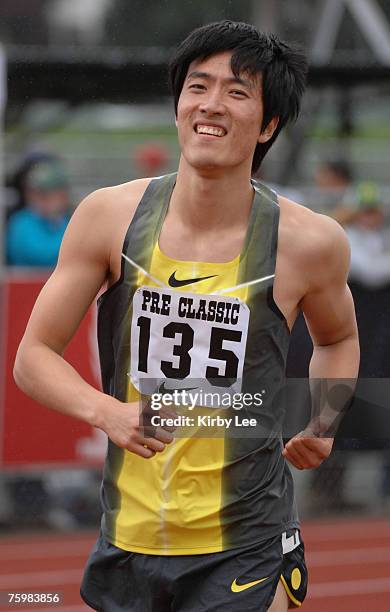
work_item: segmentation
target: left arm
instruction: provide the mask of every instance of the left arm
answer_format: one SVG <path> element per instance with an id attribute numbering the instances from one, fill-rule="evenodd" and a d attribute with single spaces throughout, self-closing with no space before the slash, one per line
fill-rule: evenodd
<path id="1" fill-rule="evenodd" d="M 314 348 L 309 370 L 310 379 L 314 382 L 316 378 L 324 381 L 327 388 L 335 384 L 335 379 L 344 379 L 352 394 L 359 367 L 359 342 L 353 301 L 347 283 L 350 255 L 348 241 L 342 228 L 331 219 L 318 215 L 315 220 L 318 225 L 319 237 L 312 257 L 308 259 L 308 289 L 300 304 L 308 326 Z M 334 425 L 340 421 L 340 413 L 333 409 L 320 397 L 320 414 L 314 415 L 305 430 L 292 438 L 286 445 L 283 454 L 298 469 L 317 467 L 329 456 L 333 445 Z M 325 434 L 332 437 L 319 437 L 326 431 L 333 431 Z M 319 400 L 313 396 L 313 401 Z"/>

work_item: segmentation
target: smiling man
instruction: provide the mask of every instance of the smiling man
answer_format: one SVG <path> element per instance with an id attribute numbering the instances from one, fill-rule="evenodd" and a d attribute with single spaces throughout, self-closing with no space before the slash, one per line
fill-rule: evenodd
<path id="1" fill-rule="evenodd" d="M 303 603 L 307 581 L 302 540 L 294 502 L 293 483 L 287 460 L 300 469 L 318 466 L 331 452 L 332 439 L 313 436 L 310 427 L 283 446 L 281 434 L 282 408 L 276 399 L 283 383 L 291 329 L 300 309 L 304 312 L 315 345 L 310 370 L 314 378 L 356 377 L 359 353 L 353 303 L 346 283 L 349 261 L 348 243 L 341 228 L 334 222 L 279 196 L 251 178 L 282 127 L 298 116 L 307 65 L 301 52 L 247 24 L 225 21 L 196 29 L 178 48 L 170 67 L 181 153 L 178 173 L 153 179 L 143 179 L 93 192 L 76 210 L 63 241 L 58 266 L 37 300 L 17 357 L 14 378 L 25 391 L 49 407 L 92 424 L 108 434 L 109 444 L 102 489 L 103 516 L 101 535 L 89 559 L 82 586 L 83 599 L 95 610 L 148 612 L 283 611 Z M 151 380 L 153 389 L 175 390 L 179 381 L 185 391 L 237 392 L 254 399 L 245 406 L 245 422 L 261 424 L 261 434 L 173 437 L 170 426 L 145 430 L 139 400 Z M 103 283 L 109 286 L 99 301 L 98 329 L 103 393 L 89 386 L 61 355 Z M 200 401 L 197 414 L 232 415 Z"/>

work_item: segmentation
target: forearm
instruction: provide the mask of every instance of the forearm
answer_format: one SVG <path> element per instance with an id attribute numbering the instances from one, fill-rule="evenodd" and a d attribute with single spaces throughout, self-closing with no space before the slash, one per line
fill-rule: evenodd
<path id="1" fill-rule="evenodd" d="M 359 368 L 359 345 L 357 335 L 352 335 L 339 342 L 324 346 L 318 345 L 314 348 L 309 370 L 310 384 L 312 395 L 312 415 L 308 428 L 314 430 L 317 435 L 325 435 L 334 436 L 348 407 L 354 391 Z"/>
<path id="2" fill-rule="evenodd" d="M 315 345 L 310 363 L 309 372 L 310 379 L 335 379 L 339 378 L 356 380 L 359 368 L 359 361 L 360 355 L 358 337 L 354 334 L 336 343 L 323 346 L 319 345 Z"/>
<path id="3" fill-rule="evenodd" d="M 104 408 L 113 403 L 118 403 L 116 399 L 106 395 L 86 382 L 64 358 L 46 345 L 40 344 L 24 347 L 22 342 L 15 362 L 14 371 L 15 380 L 20 389 L 35 400 L 42 404 L 63 414 L 77 418 L 93 426 L 101 427 L 104 420 Z"/>
<path id="4" fill-rule="evenodd" d="M 318 467 L 329 455 L 331 451 L 335 434 L 348 407 L 353 394 L 359 366 L 359 345 L 357 335 L 352 335 L 339 342 L 329 345 L 315 345 L 310 365 L 310 381 L 312 400 L 312 411 L 311 418 L 305 430 L 293 437 L 286 445 L 283 454 L 297 469 L 304 469 Z"/>

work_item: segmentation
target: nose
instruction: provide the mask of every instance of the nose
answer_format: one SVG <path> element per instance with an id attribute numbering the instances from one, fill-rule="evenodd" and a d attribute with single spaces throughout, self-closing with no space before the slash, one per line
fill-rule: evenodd
<path id="1" fill-rule="evenodd" d="M 206 96 L 202 98 L 199 109 L 203 114 L 208 115 L 223 115 L 225 112 L 225 106 L 222 97 L 221 93 L 216 89 L 212 91 L 208 91 Z"/>

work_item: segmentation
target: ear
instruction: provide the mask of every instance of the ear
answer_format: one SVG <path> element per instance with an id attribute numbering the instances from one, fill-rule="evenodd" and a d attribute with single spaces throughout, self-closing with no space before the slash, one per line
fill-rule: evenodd
<path id="1" fill-rule="evenodd" d="M 271 139 L 278 125 L 279 121 L 279 116 L 274 116 L 263 131 L 261 131 L 257 141 L 260 143 L 264 143 Z"/>

